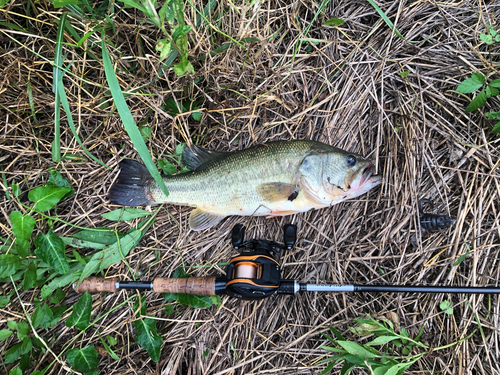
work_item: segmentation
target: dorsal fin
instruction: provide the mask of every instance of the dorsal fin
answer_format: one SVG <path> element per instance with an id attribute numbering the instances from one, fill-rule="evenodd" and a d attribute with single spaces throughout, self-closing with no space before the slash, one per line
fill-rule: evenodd
<path id="1" fill-rule="evenodd" d="M 182 163 L 186 166 L 192 170 L 196 170 L 201 166 L 209 161 L 221 158 L 230 154 L 229 152 L 219 152 L 213 151 L 200 147 L 193 145 L 191 149 L 187 147 L 184 150 L 182 157 Z"/>

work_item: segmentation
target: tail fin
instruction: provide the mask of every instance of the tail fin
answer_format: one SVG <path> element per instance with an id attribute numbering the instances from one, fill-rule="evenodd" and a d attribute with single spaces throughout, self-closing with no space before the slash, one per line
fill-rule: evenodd
<path id="1" fill-rule="evenodd" d="M 129 159 L 124 159 L 119 163 L 120 171 L 117 182 L 113 185 L 109 191 L 108 196 L 111 202 L 117 204 L 125 206 L 138 206 L 154 204 L 156 203 L 149 197 L 150 185 L 153 180 L 147 168 L 142 164 L 136 161 Z"/>

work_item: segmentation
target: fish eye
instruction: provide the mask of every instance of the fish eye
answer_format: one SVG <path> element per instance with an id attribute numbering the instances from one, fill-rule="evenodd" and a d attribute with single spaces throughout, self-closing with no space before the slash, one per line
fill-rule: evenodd
<path id="1" fill-rule="evenodd" d="M 348 165 L 348 166 L 353 167 L 356 163 L 357 161 L 355 157 L 351 155 L 349 155 L 348 157 L 347 155 L 346 161 Z"/>

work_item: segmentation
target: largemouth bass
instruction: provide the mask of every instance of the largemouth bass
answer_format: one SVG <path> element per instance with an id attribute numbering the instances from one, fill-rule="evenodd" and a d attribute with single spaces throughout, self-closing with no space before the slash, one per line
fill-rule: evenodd
<path id="1" fill-rule="evenodd" d="M 194 170 L 191 172 L 163 177 L 170 195 L 165 195 L 151 176 L 145 166 L 138 162 L 127 159 L 120 162 L 120 172 L 117 183 L 112 186 L 109 192 L 111 202 L 125 206 L 136 206 L 169 203 L 192 206 L 197 208 L 190 214 L 189 222 L 191 229 L 197 231 L 207 229 L 229 215 L 252 216 L 282 216 L 327 207 L 345 200 L 359 196 L 381 183 L 381 177 L 373 174 L 375 169 L 372 162 L 358 155 L 315 141 L 278 141 L 234 152 L 216 152 L 195 146 L 191 149 L 186 147 L 183 156 L 183 164 Z"/>

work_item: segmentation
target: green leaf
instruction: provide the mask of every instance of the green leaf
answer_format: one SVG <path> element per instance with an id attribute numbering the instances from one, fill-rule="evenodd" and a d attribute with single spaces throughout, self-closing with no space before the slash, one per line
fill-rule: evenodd
<path id="1" fill-rule="evenodd" d="M 28 195 L 29 200 L 35 203 L 34 209 L 40 212 L 44 212 L 49 210 L 57 204 L 65 195 L 72 190 L 69 188 L 61 188 L 49 186 L 42 186 L 34 189 L 29 192 Z"/>
<path id="2" fill-rule="evenodd" d="M 30 337 L 25 337 L 22 342 L 21 349 L 21 354 L 26 354 L 30 352 L 32 347 L 32 342 Z"/>
<path id="3" fill-rule="evenodd" d="M 101 251 L 97 252 L 87 263 L 80 276 L 80 281 L 94 273 L 99 272 L 120 261 L 126 257 L 131 249 L 133 249 L 140 241 L 145 233 L 140 229 L 132 231 L 123 237 L 116 243 L 106 247 Z"/>
<path id="4" fill-rule="evenodd" d="M 138 126 L 139 130 L 144 141 L 148 139 L 151 135 L 152 129 L 151 131 L 151 127 L 147 126 Z"/>
<path id="5" fill-rule="evenodd" d="M 111 62 L 108 51 L 106 50 L 105 41 L 106 38 L 103 37 L 101 46 L 102 50 L 103 63 L 106 77 L 112 96 L 121 119 L 126 130 L 142 160 L 156 182 L 165 195 L 168 196 L 168 191 L 163 180 L 154 163 L 147 147 L 133 119 L 133 117 L 127 105 Z"/>
<path id="6" fill-rule="evenodd" d="M 162 160 L 158 160 L 158 167 L 162 169 L 165 174 L 169 175 L 173 174 L 177 172 L 177 168 L 171 163 L 165 159 L 160 159 Z"/>
<path id="7" fill-rule="evenodd" d="M 195 112 L 194 111 L 191 115 L 195 121 L 201 121 L 201 120 L 203 117 L 203 112 L 199 111 Z"/>
<path id="8" fill-rule="evenodd" d="M 0 254 L 0 279 L 8 277 L 14 275 L 19 268 L 21 263 L 21 258 L 19 258 L 19 256 L 11 254 Z"/>
<path id="9" fill-rule="evenodd" d="M 17 367 L 13 369 L 9 372 L 9 375 L 22 375 L 22 370 L 18 367 Z"/>
<path id="10" fill-rule="evenodd" d="M 12 335 L 13 333 L 14 332 L 8 329 L 3 329 L 1 330 L 0 331 L 0 341 L 2 341 L 6 339 Z"/>
<path id="11" fill-rule="evenodd" d="M 357 364 L 353 364 L 346 360 L 344 363 L 343 367 L 341 368 L 340 375 L 346 375 L 350 373 L 352 369 L 354 369 L 356 365 Z"/>
<path id="12" fill-rule="evenodd" d="M 86 329 L 89 325 L 90 321 L 92 305 L 92 298 L 89 292 L 85 292 L 79 299 L 73 308 L 72 314 L 70 316 L 66 321 L 66 326 L 69 327 L 76 326 L 77 329 L 82 330 Z"/>
<path id="13" fill-rule="evenodd" d="M 368 346 L 378 346 L 383 345 L 396 339 L 398 339 L 398 337 L 396 336 L 380 336 L 365 344 Z"/>
<path id="14" fill-rule="evenodd" d="M 494 125 L 493 130 L 492 128 L 491 133 L 500 133 L 500 122 L 498 122 L 498 123 Z"/>
<path id="15" fill-rule="evenodd" d="M 192 26 L 190 25 L 182 25 L 184 26 L 177 27 L 172 35 L 172 38 L 176 43 L 179 38 L 184 36 L 191 30 Z"/>
<path id="16" fill-rule="evenodd" d="M 22 353 L 21 350 L 21 343 L 18 343 L 10 348 L 5 354 L 4 361 L 5 364 L 13 363 L 19 359 Z"/>
<path id="17" fill-rule="evenodd" d="M 45 328 L 49 328 L 51 326 L 54 319 L 54 314 L 50 308 L 45 302 L 44 304 L 38 307 L 33 314 L 32 318 L 32 322 L 33 326 L 35 329 L 39 327 Z"/>
<path id="18" fill-rule="evenodd" d="M 65 248 L 64 243 L 61 238 L 54 233 L 51 228 L 47 234 L 39 233 L 34 240 L 35 248 L 35 254 L 46 263 L 59 273 L 64 275 L 68 272 L 69 268 L 65 253 Z"/>
<path id="19" fill-rule="evenodd" d="M 5 307 L 10 303 L 10 299 L 14 292 L 12 291 L 11 293 L 5 296 L 0 296 L 0 309 L 4 308 Z M 1 260 L 1 255 L 0 258 L 0 264 L 2 263 Z"/>
<path id="20" fill-rule="evenodd" d="M 66 296 L 66 293 L 60 288 L 59 287 L 56 291 L 55 295 L 50 299 L 50 302 L 53 304 L 57 304 L 61 302 Z"/>
<path id="21" fill-rule="evenodd" d="M 149 318 L 142 318 L 132 322 L 136 330 L 136 339 L 139 345 L 147 351 L 151 358 L 154 362 L 158 362 L 160 358 L 161 351 L 161 347 L 163 342 L 163 338 L 157 334 L 156 320 Z"/>
<path id="22" fill-rule="evenodd" d="M 500 111 L 496 112 L 486 112 L 485 115 L 487 119 L 492 120 L 490 119 L 495 119 L 500 120 Z"/>
<path id="23" fill-rule="evenodd" d="M 354 342 L 348 341 L 338 341 L 338 345 L 345 349 L 348 353 L 358 356 L 362 358 L 377 358 L 380 356 L 369 351 L 360 345 Z"/>
<path id="24" fill-rule="evenodd" d="M 28 335 L 30 331 L 29 325 L 26 322 L 22 321 L 17 323 L 17 327 L 16 328 L 17 332 L 17 336 L 20 341 L 24 340 Z"/>
<path id="25" fill-rule="evenodd" d="M 110 346 L 115 346 L 117 343 L 117 339 L 112 336 L 107 336 L 106 338 Z"/>
<path id="26" fill-rule="evenodd" d="M 98 354 L 93 345 L 89 345 L 81 349 L 76 348 L 68 350 L 66 354 L 67 360 L 71 367 L 83 373 L 88 372 L 96 368 L 98 364 Z"/>
<path id="27" fill-rule="evenodd" d="M 485 88 L 486 93 L 486 97 L 489 98 L 493 96 L 497 96 L 499 94 L 499 90 L 490 86 L 486 86 L 486 90 Z"/>
<path id="28" fill-rule="evenodd" d="M 497 88 L 500 88 L 500 79 L 498 79 L 491 81 L 489 84 L 489 86 Z"/>
<path id="29" fill-rule="evenodd" d="M 466 253 L 459 257 L 455 263 L 454 262 L 454 266 L 457 266 L 461 264 L 469 254 L 470 252 L 470 251 L 469 249 Z"/>
<path id="30" fill-rule="evenodd" d="M 409 70 L 405 70 L 407 71 L 403 71 L 397 74 L 403 78 L 406 78 L 411 71 Z"/>
<path id="31" fill-rule="evenodd" d="M 483 85 L 485 81 L 485 77 L 483 74 L 479 73 L 473 73 L 471 77 L 467 79 L 460 83 L 456 90 L 457 92 L 466 94 L 471 93 L 481 88 Z"/>
<path id="32" fill-rule="evenodd" d="M 12 224 L 12 230 L 17 241 L 16 242 L 21 248 L 23 250 L 23 254 L 20 254 L 23 258 L 29 255 L 30 246 L 29 241 L 33 232 L 35 224 L 35 219 L 29 215 L 24 215 L 18 211 L 12 211 L 9 218 Z"/>
<path id="33" fill-rule="evenodd" d="M 184 76 L 188 74 L 194 74 L 194 68 L 190 62 L 186 59 L 181 61 L 179 64 L 174 65 L 174 71 L 176 75 L 180 77 Z"/>
<path id="34" fill-rule="evenodd" d="M 451 304 L 452 303 L 447 300 L 445 300 L 440 303 L 440 309 L 446 313 L 446 314 L 451 315 L 453 314 L 453 309 Z"/>
<path id="35" fill-rule="evenodd" d="M 324 25 L 331 26 L 338 26 L 345 23 L 346 21 L 343 20 L 338 18 L 332 18 L 328 20 L 324 23 Z"/>
<path id="36" fill-rule="evenodd" d="M 481 107 L 485 104 L 487 100 L 485 91 L 483 90 L 471 101 L 467 107 L 466 106 L 465 112 L 471 112 L 476 110 Z"/>
<path id="37" fill-rule="evenodd" d="M 105 349 L 108 353 L 114 360 L 119 361 L 120 359 L 118 355 L 108 346 L 106 342 L 101 336 L 98 331 L 97 333 Z M 109 335 L 108 338 L 110 337 Z"/>
<path id="38" fill-rule="evenodd" d="M 155 47 L 156 51 L 160 52 L 160 59 L 162 60 L 166 58 L 172 49 L 172 45 L 170 41 L 166 39 L 159 39 Z"/>
<path id="39" fill-rule="evenodd" d="M 493 44 L 493 37 L 491 35 L 482 33 L 480 35 L 480 39 L 485 42 L 485 43 L 489 45 Z"/>
<path id="40" fill-rule="evenodd" d="M 37 267 L 36 263 L 31 262 L 26 269 L 24 274 L 23 287 L 24 290 L 28 290 L 34 287 L 36 283 L 37 279 Z"/>
<path id="41" fill-rule="evenodd" d="M 49 179 L 46 185 L 46 186 L 62 188 L 67 188 L 71 189 L 64 197 L 63 195 L 63 199 L 74 195 L 75 193 L 71 186 L 71 185 L 61 174 L 61 173 L 54 169 L 53 169 L 49 171 Z"/>
<path id="42" fill-rule="evenodd" d="M 12 182 L 11 187 L 12 192 L 15 197 L 18 197 L 20 195 L 21 191 L 18 183 Z"/>
<path id="43" fill-rule="evenodd" d="M 106 213 L 100 215 L 107 220 L 116 221 L 127 221 L 142 217 L 148 216 L 153 213 L 140 209 L 136 208 L 122 208 Z"/>

